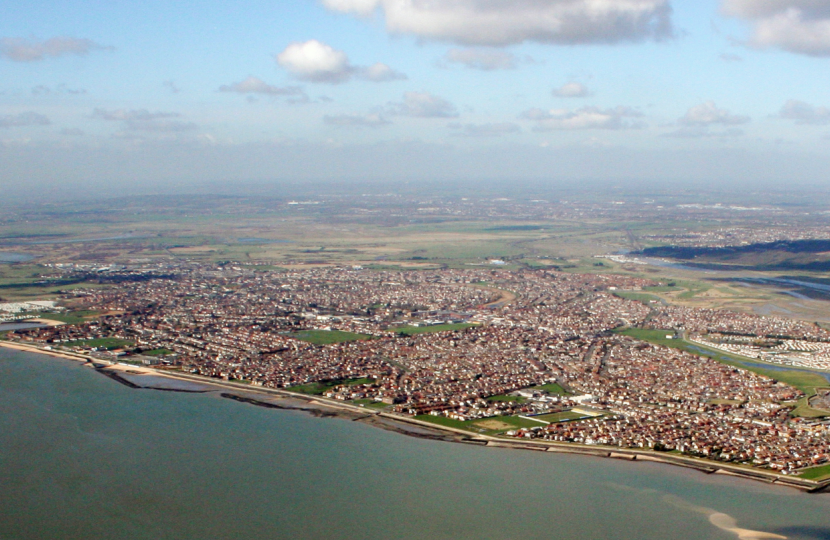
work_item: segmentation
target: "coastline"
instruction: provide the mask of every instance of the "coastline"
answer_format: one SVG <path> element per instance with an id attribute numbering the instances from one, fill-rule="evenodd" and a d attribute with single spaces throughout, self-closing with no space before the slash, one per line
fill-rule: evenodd
<path id="1" fill-rule="evenodd" d="M 0 340 L 0 347 L 77 361 L 92 366 L 114 380 L 131 388 L 170 391 L 170 389 L 139 386 L 120 376 L 126 374 L 160 377 L 196 383 L 218 390 L 234 390 L 236 394 L 220 391 L 220 397 L 256 406 L 304 412 L 321 417 L 340 417 L 410 436 L 443 441 L 499 448 L 574 454 L 616 459 L 662 463 L 696 470 L 704 473 L 730 476 L 793 488 L 812 493 L 824 492 L 830 485 L 830 478 L 819 482 L 780 474 L 770 471 L 651 450 L 582 445 L 570 443 L 497 437 L 475 433 L 386 412 L 375 411 L 336 400 L 294 392 L 220 380 L 186 373 L 173 373 L 148 367 L 122 364 L 96 359 L 84 354 L 60 351 Z M 194 390 L 171 390 L 187 392 Z"/>

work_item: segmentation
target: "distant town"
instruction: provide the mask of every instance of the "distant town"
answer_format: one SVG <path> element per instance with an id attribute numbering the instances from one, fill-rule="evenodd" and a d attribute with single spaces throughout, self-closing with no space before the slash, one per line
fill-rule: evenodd
<path id="1" fill-rule="evenodd" d="M 790 475 L 830 463 L 830 431 L 827 390 L 776 379 L 776 365 L 818 370 L 830 368 L 830 333 L 816 324 L 787 319 L 629 299 L 620 294 L 663 284 L 641 277 L 564 273 L 549 269 L 510 269 L 494 265 L 464 269 L 385 271 L 353 266 L 274 270 L 258 264 L 181 262 L 106 266 L 96 269 L 117 287 L 67 289 L 58 301 L 0 304 L 5 320 L 50 319 L 53 325 L 9 330 L 4 339 L 45 349 L 81 352 L 98 359 L 220 379 L 254 387 L 284 388 L 468 431 L 506 438 L 661 451 L 762 468 Z M 734 359 L 756 359 L 760 364 L 742 364 Z M 68 264 L 62 271 L 69 276 L 78 269 Z"/>

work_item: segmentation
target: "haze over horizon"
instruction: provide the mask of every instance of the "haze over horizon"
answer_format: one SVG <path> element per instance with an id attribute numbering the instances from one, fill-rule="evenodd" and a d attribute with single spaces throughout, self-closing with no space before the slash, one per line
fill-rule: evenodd
<path id="1" fill-rule="evenodd" d="M 400 0 L 300 0 L 292 2 L 196 3 L 173 5 L 153 0 L 139 5 L 72 2 L 10 5 L 0 23 L 0 190 L 21 196 L 32 189 L 70 191 L 83 187 L 150 191 L 180 186 L 258 181 L 443 180 L 546 180 L 566 183 L 587 180 L 653 183 L 693 181 L 717 185 L 812 184 L 823 182 L 830 164 L 830 106 L 822 73 L 830 56 L 830 8 L 808 0 L 707 0 L 695 3 L 664 0 L 451 0 L 428 2 Z"/>

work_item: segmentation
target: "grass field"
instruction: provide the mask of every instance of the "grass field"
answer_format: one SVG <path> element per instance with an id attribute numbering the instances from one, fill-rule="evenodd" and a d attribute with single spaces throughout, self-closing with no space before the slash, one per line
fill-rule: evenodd
<path id="1" fill-rule="evenodd" d="M 549 414 L 532 417 L 546 422 L 553 423 L 574 420 L 585 417 L 585 415 L 568 411 L 564 411 L 562 412 Z"/>
<path id="2" fill-rule="evenodd" d="M 356 405 L 363 406 L 367 408 L 378 410 L 380 409 L 384 409 L 391 406 L 385 403 L 376 401 L 373 399 L 360 399 L 358 400 L 353 400 L 352 403 Z"/>
<path id="3" fill-rule="evenodd" d="M 336 330 L 309 330 L 292 333 L 290 337 L 316 345 L 325 345 L 346 342 L 370 339 L 372 336 L 361 334 Z"/>
<path id="4" fill-rule="evenodd" d="M 541 386 L 533 387 L 533 389 L 547 392 L 550 394 L 556 394 L 562 396 L 566 396 L 571 395 L 571 392 L 566 391 L 564 388 L 557 383 L 549 383 Z"/>
<path id="5" fill-rule="evenodd" d="M 145 351 L 141 352 L 142 355 L 147 356 L 164 356 L 174 354 L 174 351 L 167 349 L 161 348 L 163 349 L 157 349 Z"/>
<path id="6" fill-rule="evenodd" d="M 96 338 L 98 339 L 81 340 L 64 343 L 62 345 L 70 347 L 104 348 L 110 350 L 133 346 L 132 342 L 126 340 L 115 338 Z"/>
<path id="7" fill-rule="evenodd" d="M 419 334 L 461 330 L 473 327 L 478 325 L 468 323 L 457 323 L 453 324 L 443 324 L 428 326 L 422 326 L 418 327 L 412 326 L 407 326 L 394 329 L 399 335 L 414 335 Z"/>
<path id="8" fill-rule="evenodd" d="M 38 317 L 40 318 L 62 322 L 68 324 L 81 324 L 100 314 L 96 311 L 75 311 L 73 312 L 55 314 L 43 314 Z"/>
<path id="9" fill-rule="evenodd" d="M 442 416 L 437 416 L 426 414 L 424 415 L 419 415 L 415 416 L 416 419 L 442 426 L 465 430 L 472 430 L 472 422 L 452 419 Z"/>
<path id="10" fill-rule="evenodd" d="M 460 421 L 442 416 L 424 415 L 418 415 L 417 419 L 443 426 L 486 434 L 487 435 L 498 435 L 510 430 L 525 428 L 541 427 L 545 425 L 544 422 L 539 422 L 516 416 L 498 416 L 480 419 L 465 421 Z"/>
<path id="11" fill-rule="evenodd" d="M 313 395 L 322 395 L 328 390 L 334 387 L 344 385 L 354 386 L 364 384 L 370 384 L 374 382 L 372 379 L 364 378 L 358 379 L 349 379 L 325 381 L 311 383 L 289 387 L 288 390 L 301 393 Z"/>
<path id="12" fill-rule="evenodd" d="M 503 395 L 498 395 L 494 396 L 487 397 L 487 401 L 492 402 L 505 402 L 526 403 L 527 399 L 519 396 Z"/>
<path id="13" fill-rule="evenodd" d="M 827 479 L 830 475 L 830 464 L 827 464 L 816 467 L 813 467 L 806 470 L 799 475 L 799 477 L 809 480 L 822 480 Z"/>

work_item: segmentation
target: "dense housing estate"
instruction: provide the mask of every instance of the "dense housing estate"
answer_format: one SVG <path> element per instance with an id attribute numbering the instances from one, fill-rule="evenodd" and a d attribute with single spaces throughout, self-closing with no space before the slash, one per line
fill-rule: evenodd
<path id="1" fill-rule="evenodd" d="M 82 348 L 94 338 L 115 338 L 130 343 L 129 352 L 166 351 L 157 357 L 135 357 L 191 373 L 275 388 L 289 388 L 316 382 L 328 382 L 327 397 L 349 401 L 370 400 L 400 414 L 440 416 L 467 423 L 473 430 L 482 419 L 526 419 L 503 432 L 506 436 L 628 448 L 650 448 L 760 466 L 788 473 L 830 461 L 830 430 L 825 422 L 792 417 L 790 413 L 803 392 L 773 379 L 686 352 L 633 339 L 613 331 L 625 327 L 666 329 L 717 345 L 737 337 L 810 343 L 817 352 L 828 349 L 830 332 L 805 322 L 713 310 L 648 305 L 614 295 L 616 289 L 636 290 L 652 283 L 636 277 L 570 274 L 545 270 L 486 268 L 466 270 L 376 271 L 353 267 L 332 267 L 276 272 L 258 270 L 256 266 L 179 264 L 174 267 L 114 270 L 126 278 L 115 288 L 77 290 L 65 295 L 64 302 L 106 314 L 83 323 L 14 332 L 9 338 L 54 347 Z M 309 343 L 308 334 L 341 336 L 330 343 Z"/>

